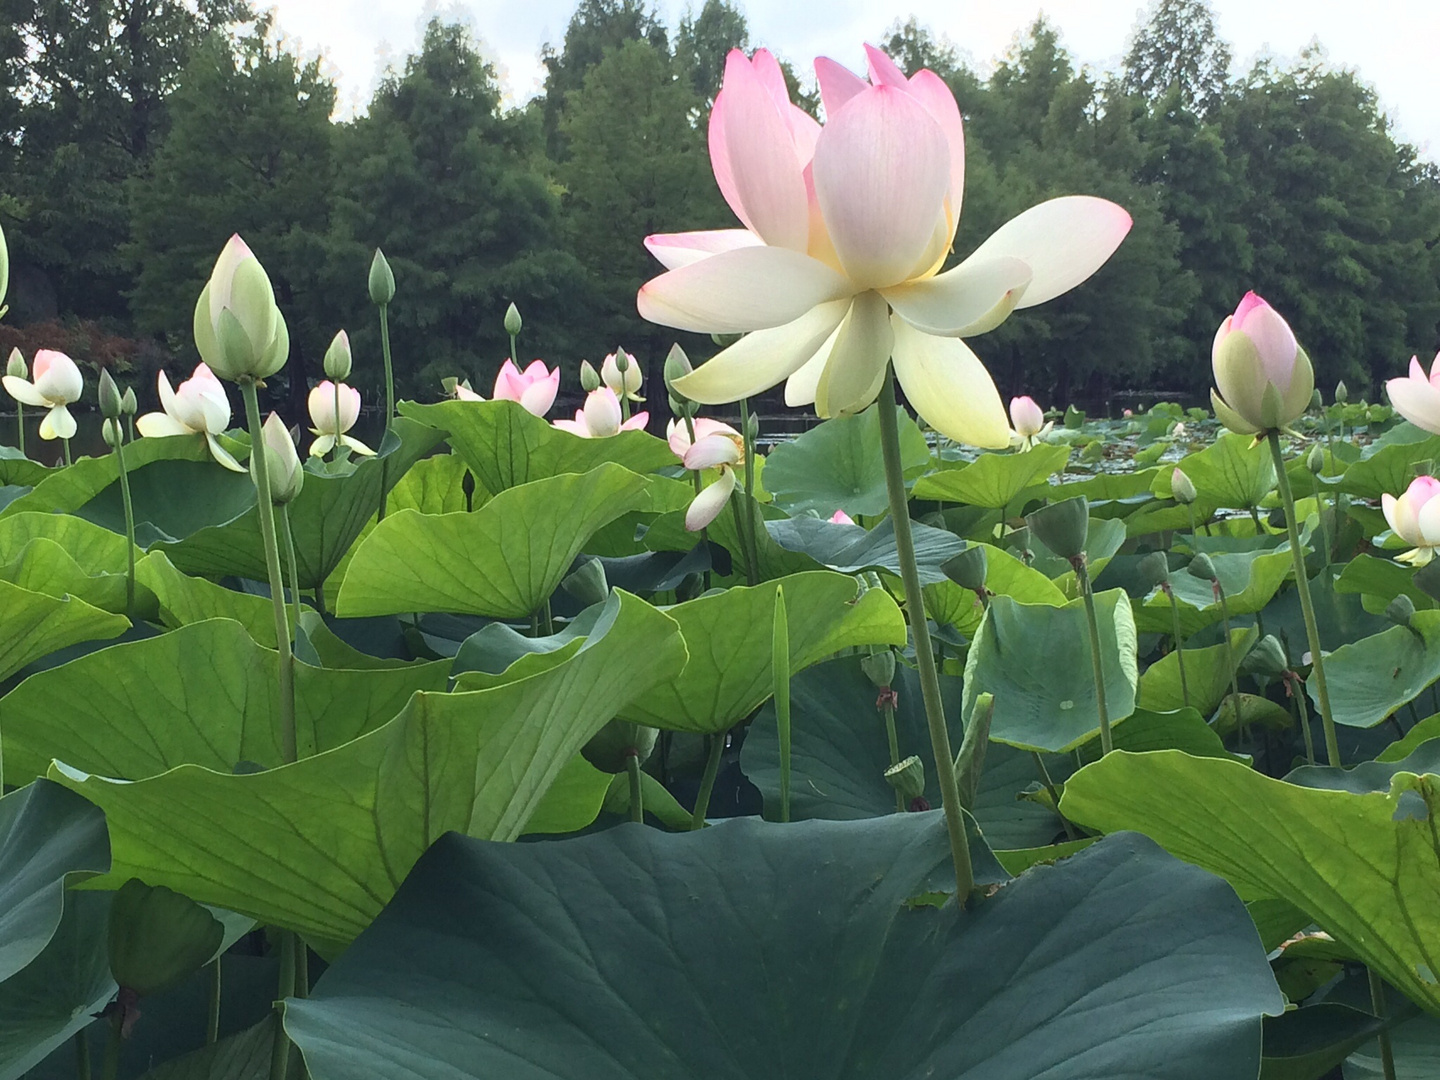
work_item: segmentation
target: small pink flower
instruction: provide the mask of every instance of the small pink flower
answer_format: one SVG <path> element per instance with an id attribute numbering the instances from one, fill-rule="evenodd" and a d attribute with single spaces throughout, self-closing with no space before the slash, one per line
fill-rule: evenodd
<path id="1" fill-rule="evenodd" d="M 1427 563 L 1432 559 L 1434 546 L 1440 545 L 1440 498 L 1440 481 L 1430 476 L 1419 476 L 1411 482 L 1405 493 L 1397 498 L 1387 493 L 1382 495 L 1382 509 L 1387 522 L 1397 536 L 1413 546 L 1413 550 L 1399 556 L 1397 560 L 1419 566 Z"/>
<path id="2" fill-rule="evenodd" d="M 244 468 L 218 442 L 215 436 L 227 430 L 231 417 L 231 407 L 223 385 L 203 361 L 194 370 L 190 378 L 183 381 L 173 390 L 165 373 L 161 370 L 157 376 L 157 389 L 163 411 L 144 414 L 137 419 L 136 426 L 143 437 L 200 434 L 204 435 L 212 455 L 219 464 L 232 471 L 245 472 Z"/>
<path id="3" fill-rule="evenodd" d="M 60 351 L 40 349 L 36 352 L 31 369 L 33 381 L 7 374 L 3 376 L 3 386 L 13 399 L 21 403 L 49 410 L 41 423 L 39 434 L 43 440 L 68 439 L 76 435 L 77 425 L 66 406 L 79 400 L 83 387 L 83 379 L 78 367 L 70 357 Z"/>
<path id="4" fill-rule="evenodd" d="M 1288 426 L 1308 409 L 1313 392 L 1313 371 L 1308 356 L 1301 350 L 1287 321 L 1252 290 L 1220 325 L 1212 344 L 1212 369 L 1215 381 L 1211 403 L 1218 419 L 1230 430 L 1243 434 L 1257 434 Z"/>
<path id="5" fill-rule="evenodd" d="M 495 381 L 493 396 L 494 400 L 509 400 L 517 402 L 534 415 L 543 417 L 553 405 L 559 386 L 560 372 L 558 367 L 553 370 L 548 369 L 542 360 L 534 360 L 522 373 L 511 359 L 507 359 L 502 366 Z"/>
<path id="6" fill-rule="evenodd" d="M 1009 412 L 1015 433 L 1019 438 L 1022 449 L 1029 449 L 1050 430 L 1053 424 L 1045 422 L 1043 411 L 1033 398 L 1026 396 L 1017 396 L 1010 401 Z"/>
<path id="7" fill-rule="evenodd" d="M 684 421 L 672 419 L 667 426 L 667 437 L 671 450 L 680 458 L 686 469 L 697 472 L 716 467 L 720 475 L 695 496 L 686 513 L 686 528 L 690 531 L 699 531 L 712 523 L 726 505 L 736 485 L 735 469 L 744 462 L 744 439 L 740 432 L 723 422 L 707 418 L 693 419 L 695 440 L 691 442 L 689 429 Z"/>
<path id="8" fill-rule="evenodd" d="M 574 420 L 555 420 L 552 426 L 585 438 L 596 438 L 612 436 L 623 430 L 643 430 L 648 422 L 648 412 L 642 411 L 623 421 L 619 401 L 613 390 L 608 387 L 602 387 L 588 394 L 584 407 L 576 412 Z"/>

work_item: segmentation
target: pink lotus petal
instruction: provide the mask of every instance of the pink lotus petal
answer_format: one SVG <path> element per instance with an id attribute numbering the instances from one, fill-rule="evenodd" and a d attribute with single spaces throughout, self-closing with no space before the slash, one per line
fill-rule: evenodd
<path id="1" fill-rule="evenodd" d="M 843 105 L 867 88 L 866 81 L 837 62 L 825 57 L 819 57 L 814 63 L 823 106 L 827 117 L 833 117 Z"/>
<path id="2" fill-rule="evenodd" d="M 839 524 L 856 525 L 855 521 L 841 509 L 837 509 L 834 514 L 827 520 L 832 523 Z"/>
<path id="3" fill-rule="evenodd" d="M 1245 329 L 1244 324 L 1248 317 L 1255 311 L 1270 306 L 1258 294 L 1251 290 L 1244 295 L 1233 315 L 1233 329 L 1241 330 Z"/>
<path id="4" fill-rule="evenodd" d="M 742 444 L 727 436 L 718 434 L 713 434 L 698 439 L 683 455 L 682 462 L 685 468 L 692 471 L 700 471 L 722 465 L 735 465 L 743 460 Z"/>
<path id="5" fill-rule="evenodd" d="M 922 69 L 908 81 L 909 92 L 921 103 L 940 126 L 946 137 L 951 158 L 950 210 L 953 236 L 954 225 L 958 224 L 963 198 L 965 157 L 962 115 L 950 87 L 938 75 L 927 69 Z"/>
<path id="6" fill-rule="evenodd" d="M 544 417 L 553 406 L 558 390 L 560 378 L 560 372 L 558 367 L 542 378 L 534 378 L 521 394 L 520 403 L 528 411 L 538 417 Z M 527 373 L 535 367 L 533 363 Z"/>
<path id="7" fill-rule="evenodd" d="M 1009 409 L 1012 425 L 1017 434 L 1024 438 L 1032 437 L 1040 433 L 1044 426 L 1044 412 L 1030 396 L 1017 396 L 1011 400 Z"/>
<path id="8" fill-rule="evenodd" d="M 629 420 L 625 421 L 621 424 L 621 430 L 644 430 L 648 425 L 649 419 L 649 415 L 648 411 L 642 411 L 632 414 Z"/>
<path id="9" fill-rule="evenodd" d="M 888 85 L 907 89 L 908 82 L 904 74 L 886 52 L 866 43 L 864 49 L 866 54 L 870 81 L 873 86 Z"/>
<path id="10" fill-rule="evenodd" d="M 734 470 L 726 468 L 721 471 L 721 475 L 694 498 L 686 512 L 685 525 L 688 531 L 699 531 L 712 523 L 726 506 L 736 485 L 736 478 Z"/>
<path id="11" fill-rule="evenodd" d="M 641 317 L 664 326 L 704 333 L 740 333 L 778 326 L 794 321 L 819 304 L 848 295 L 852 287 L 841 275 L 817 260 L 790 249 L 766 246 L 739 248 L 666 272 L 643 285 L 636 300 Z"/>

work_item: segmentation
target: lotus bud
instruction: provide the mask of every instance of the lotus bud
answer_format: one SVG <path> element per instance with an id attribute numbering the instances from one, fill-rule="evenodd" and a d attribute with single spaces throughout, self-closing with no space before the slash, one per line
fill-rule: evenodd
<path id="1" fill-rule="evenodd" d="M 711 339 L 714 344 L 722 349 L 734 344 L 740 340 L 743 335 L 738 333 L 725 334 L 711 333 Z"/>
<path id="2" fill-rule="evenodd" d="M 631 359 L 628 353 L 622 348 L 617 348 L 615 354 L 615 365 L 617 370 L 622 374 L 629 370 L 631 363 Z"/>
<path id="3" fill-rule="evenodd" d="M 1267 634 L 1256 644 L 1245 658 L 1241 666 L 1242 670 L 1248 673 L 1268 678 L 1277 678 L 1285 672 L 1289 666 L 1284 650 L 1279 641 L 1274 635 Z"/>
<path id="4" fill-rule="evenodd" d="M 677 343 L 672 346 L 665 359 L 663 371 L 664 382 L 673 400 L 685 400 L 684 395 L 677 392 L 674 388 L 674 381 L 693 372 L 693 367 L 682 347 Z"/>
<path id="5" fill-rule="evenodd" d="M 1386 607 L 1384 611 L 1385 617 L 1400 626 L 1409 627 L 1416 611 L 1413 601 L 1406 595 L 1402 593 L 1395 596 Z"/>
<path id="6" fill-rule="evenodd" d="M 1323 396 L 1317 388 L 1311 395 L 1310 409 L 1318 411 L 1323 408 Z"/>
<path id="7" fill-rule="evenodd" d="M 1238 433 L 1255 435 L 1289 426 L 1308 409 L 1314 386 L 1313 369 L 1305 351 L 1299 347 L 1287 322 L 1258 295 L 1250 291 L 1218 330 L 1212 346 L 1212 366 L 1216 384 L 1210 397 L 1217 417 L 1224 426 Z"/>
<path id="8" fill-rule="evenodd" d="M 758 438 L 760 428 L 758 414 L 752 411 L 748 416 L 745 432 L 745 436 L 751 444 L 755 443 Z"/>
<path id="9" fill-rule="evenodd" d="M 985 544 L 974 544 L 967 547 L 941 565 L 941 570 L 952 582 L 983 596 L 988 573 L 988 562 Z"/>
<path id="10" fill-rule="evenodd" d="M 592 393 L 600 388 L 602 381 L 599 373 L 588 360 L 581 363 L 580 372 L 580 381 L 583 390 L 588 393 Z"/>
<path id="11" fill-rule="evenodd" d="M 581 564 L 561 581 L 561 588 L 584 606 L 588 606 L 602 602 L 608 597 L 609 588 L 604 567 L 598 558 L 591 557 Z"/>
<path id="12" fill-rule="evenodd" d="M 113 449 L 122 442 L 122 432 L 118 420 L 108 418 L 102 421 L 102 438 L 106 445 Z"/>
<path id="13" fill-rule="evenodd" d="M 261 380 L 283 368 L 290 352 L 287 326 L 275 303 L 272 286 L 261 264 L 238 235 L 233 235 L 218 258 L 210 278 L 197 300 L 193 321 L 194 341 L 202 358 L 215 375 L 232 381 Z"/>
<path id="14" fill-rule="evenodd" d="M 1139 560 L 1136 566 L 1137 574 L 1147 591 L 1151 588 L 1169 582 L 1169 569 L 1167 553 L 1163 551 L 1153 551 Z"/>
<path id="15" fill-rule="evenodd" d="M 523 321 L 516 305 L 512 302 L 508 306 L 504 318 L 504 329 L 509 336 L 518 336 L 522 329 Z"/>
<path id="16" fill-rule="evenodd" d="M 648 759 L 656 744 L 659 733 L 657 729 L 618 719 L 610 720 L 582 749 L 581 753 L 585 760 L 602 772 L 616 774 L 626 772 L 629 757 L 637 757 L 642 765 Z"/>
<path id="17" fill-rule="evenodd" d="M 138 401 L 135 393 L 133 387 L 127 387 L 122 396 L 121 403 L 121 411 L 124 416 L 134 416 L 138 411 Z"/>
<path id="18" fill-rule="evenodd" d="M 1306 467 L 1313 475 L 1318 475 L 1323 471 L 1325 464 L 1325 456 L 1322 447 L 1317 443 L 1311 447 L 1306 458 Z"/>
<path id="19" fill-rule="evenodd" d="M 376 306 L 381 307 L 387 306 L 394 298 L 396 290 L 395 278 L 388 262 L 381 249 L 376 247 L 368 277 L 368 289 L 371 302 Z"/>
<path id="20" fill-rule="evenodd" d="M 1073 498 L 1050 504 L 1026 516 L 1026 521 L 1033 534 L 1047 547 L 1058 556 L 1071 560 L 1077 559 L 1083 554 L 1088 536 L 1088 502 L 1085 496 L 1078 496 Z"/>
<path id="21" fill-rule="evenodd" d="M 6 374 L 12 377 L 24 379 L 28 377 L 28 370 L 23 356 L 18 348 L 12 348 L 7 361 Z"/>
<path id="22" fill-rule="evenodd" d="M 1337 382 L 1334 395 L 1335 404 L 1345 404 L 1348 400 L 1348 389 L 1344 381 Z"/>
<path id="23" fill-rule="evenodd" d="M 902 796 L 907 804 L 923 796 L 925 788 L 925 773 L 923 764 L 919 757 L 912 755 L 885 770 L 884 776 L 888 784 Z"/>
<path id="24" fill-rule="evenodd" d="M 262 426 L 262 440 L 272 504 L 282 505 L 294 499 L 302 489 L 304 476 L 303 468 L 297 452 L 295 440 L 278 415 L 272 412 Z M 252 449 L 252 474 L 259 455 Z"/>
<path id="25" fill-rule="evenodd" d="M 112 420 L 118 418 L 121 414 L 122 404 L 120 391 L 108 369 L 102 369 L 98 385 L 98 401 L 102 416 L 107 419 Z"/>
<path id="26" fill-rule="evenodd" d="M 132 878 L 113 894 L 109 912 L 108 951 L 111 974 L 117 984 L 139 996 L 151 995 L 180 983 L 207 964 L 223 944 L 224 927 L 207 908 L 181 894 L 163 886 L 151 886 Z"/>
<path id="27" fill-rule="evenodd" d="M 1181 468 L 1177 467 L 1172 471 L 1172 495 L 1176 502 L 1182 505 L 1188 505 L 1194 503 L 1198 496 L 1198 492 L 1193 482 Z"/>
<path id="28" fill-rule="evenodd" d="M 349 377 L 352 366 L 352 356 L 348 333 L 342 329 L 335 334 L 324 356 L 323 367 L 326 377 L 334 382 L 341 382 Z"/>
<path id="29" fill-rule="evenodd" d="M 893 682 L 896 665 L 893 651 L 888 647 L 875 650 L 861 659 L 861 669 L 875 688 L 884 689 L 890 687 Z"/>
<path id="30" fill-rule="evenodd" d="M 1202 552 L 1194 556 L 1187 568 L 1188 572 L 1194 577 L 1211 582 L 1215 582 L 1219 579 L 1213 563 L 1208 555 Z"/>

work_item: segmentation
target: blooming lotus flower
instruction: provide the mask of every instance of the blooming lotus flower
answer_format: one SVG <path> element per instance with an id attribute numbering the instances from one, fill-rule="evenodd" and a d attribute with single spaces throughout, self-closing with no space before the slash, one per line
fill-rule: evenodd
<path id="1" fill-rule="evenodd" d="M 611 388 L 618 396 L 633 401 L 644 401 L 638 392 L 642 384 L 642 374 L 638 363 L 635 358 L 621 349 L 617 349 L 615 353 L 608 354 L 601 365 L 600 376 L 603 384 Z M 622 355 L 626 357 L 627 364 L 626 369 L 622 372 L 617 358 Z"/>
<path id="2" fill-rule="evenodd" d="M 1009 410 L 1011 421 L 1022 448 L 1028 450 L 1053 427 L 1053 422 L 1045 422 L 1043 411 L 1030 396 L 1017 396 L 1011 400 Z"/>
<path id="3" fill-rule="evenodd" d="M 346 447 L 359 455 L 372 456 L 375 452 L 362 442 L 346 434 L 355 424 L 359 416 L 361 396 L 358 390 L 342 383 L 337 385 L 326 379 L 311 390 L 307 398 L 308 409 L 312 422 L 312 434 L 317 436 L 309 450 L 310 456 L 322 456 L 330 452 L 337 444 Z"/>
<path id="4" fill-rule="evenodd" d="M 707 438 L 717 436 L 733 440 L 739 440 L 743 453 L 743 435 L 733 427 L 720 421 L 704 417 L 697 417 L 692 420 L 696 443 L 702 442 Z M 673 453 L 683 460 L 692 446 L 689 427 L 683 420 L 673 419 L 667 423 L 666 433 L 668 443 Z"/>
<path id="5" fill-rule="evenodd" d="M 671 420 L 667 426 L 667 437 L 671 450 L 680 457 L 685 468 L 697 473 L 713 467 L 719 469 L 719 476 L 695 496 L 686 512 L 685 524 L 688 531 L 699 531 L 714 521 L 726 506 L 737 483 L 736 468 L 744 463 L 744 440 L 742 434 L 731 426 L 709 418 L 695 418 L 694 423 L 694 442 L 691 441 L 689 428 L 683 421 Z"/>
<path id="6" fill-rule="evenodd" d="M 540 360 L 534 360 L 522 373 L 511 359 L 507 359 L 502 366 L 495 381 L 493 396 L 495 400 L 509 400 L 518 402 L 528 411 L 538 417 L 543 417 L 553 405 L 559 386 L 560 372 L 558 366 L 552 371 Z"/>
<path id="7" fill-rule="evenodd" d="M 1394 533 L 1407 543 L 1412 544 L 1413 549 L 1397 557 L 1399 561 L 1421 566 L 1432 560 L 1435 546 L 1440 544 L 1440 481 L 1430 476 L 1420 476 L 1413 480 L 1405 492 L 1397 498 L 1387 493 L 1382 495 L 1382 509 L 1387 522 Z"/>
<path id="8" fill-rule="evenodd" d="M 1417 357 L 1412 356 L 1408 376 L 1387 380 L 1386 387 L 1392 405 L 1399 414 L 1413 424 L 1431 433 L 1440 434 L 1440 353 L 1436 355 L 1428 378 Z M 1337 401 L 1341 400 L 1337 386 Z"/>
<path id="9" fill-rule="evenodd" d="M 833 515 L 827 520 L 832 523 L 853 525 L 857 523 L 852 518 L 841 509 L 837 509 Z"/>
<path id="10" fill-rule="evenodd" d="M 157 391 L 163 411 L 147 413 L 137 419 L 136 426 L 142 436 L 155 437 L 198 434 L 204 436 L 211 454 L 218 463 L 230 470 L 240 472 L 246 471 L 219 443 L 216 436 L 228 428 L 231 417 L 231 407 L 222 383 L 205 363 L 200 362 L 190 377 L 173 390 L 164 371 L 157 374 Z"/>
<path id="11" fill-rule="evenodd" d="M 1313 370 L 1306 352 L 1300 348 L 1288 323 L 1267 303 L 1251 290 L 1219 327 L 1212 346 L 1212 366 L 1216 384 L 1210 396 L 1218 420 L 1233 432 L 1258 435 L 1288 426 L 1309 408 L 1313 392 Z"/>
<path id="12" fill-rule="evenodd" d="M 9 373 L 3 377 L 3 387 L 20 404 L 48 408 L 48 412 L 41 422 L 39 434 L 45 440 L 68 439 L 75 435 L 78 426 L 66 407 L 80 398 L 83 387 L 83 376 L 74 361 L 62 352 L 42 349 L 36 352 L 31 369 L 32 381 Z"/>
<path id="13" fill-rule="evenodd" d="M 701 333 L 749 334 L 674 384 L 692 402 L 718 404 L 756 394 L 784 380 L 787 405 L 813 404 L 821 417 L 858 412 L 877 397 L 890 359 L 910 403 L 931 426 L 955 440 L 993 448 L 1008 446 L 1010 430 L 999 394 L 980 361 L 960 339 L 998 327 L 1012 310 L 1043 303 L 1084 281 L 1109 258 L 1131 226 L 1129 214 L 1105 200 L 1077 195 L 1044 202 L 1005 224 L 960 265 L 941 274 L 958 223 L 963 189 L 964 155 L 961 114 L 945 82 L 926 69 L 907 79 L 884 53 L 868 46 L 870 82 L 823 58 L 815 63 L 828 122 L 823 128 L 789 101 L 780 66 L 769 52 L 731 52 L 709 123 L 710 157 L 721 192 L 746 228 L 650 236 L 645 245 L 668 270 L 641 288 L 637 308 L 651 322 Z"/>
<path id="14" fill-rule="evenodd" d="M 595 438 L 612 436 L 623 430 L 642 430 L 648 422 L 648 412 L 643 411 L 635 414 L 628 420 L 623 420 L 618 397 L 609 387 L 602 387 L 588 394 L 584 407 L 576 412 L 574 420 L 554 420 L 552 426 L 586 438 Z"/>
<path id="15" fill-rule="evenodd" d="M 244 378 L 260 380 L 282 368 L 288 358 L 289 342 L 287 326 L 275 303 L 272 286 L 261 264 L 238 234 L 231 237 L 216 262 L 210 278 L 197 300 L 193 323 L 194 340 L 201 357 L 218 376 L 235 382 Z"/>

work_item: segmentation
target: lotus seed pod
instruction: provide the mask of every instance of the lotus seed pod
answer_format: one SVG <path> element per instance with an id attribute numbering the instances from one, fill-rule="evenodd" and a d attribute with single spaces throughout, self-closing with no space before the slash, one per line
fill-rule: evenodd
<path id="1" fill-rule="evenodd" d="M 348 333 L 342 328 L 334 337 L 328 347 L 323 360 L 323 368 L 327 378 L 335 382 L 345 381 L 350 376 L 352 365 L 352 356 Z"/>
<path id="2" fill-rule="evenodd" d="M 1325 464 L 1325 458 L 1323 448 L 1317 443 L 1311 447 L 1306 458 L 1306 467 L 1313 474 L 1318 475 L 1323 471 Z"/>
<path id="3" fill-rule="evenodd" d="M 1163 551 L 1154 551 L 1140 559 L 1136 566 L 1137 574 L 1147 590 L 1169 581 L 1169 570 L 1167 553 Z"/>
<path id="4" fill-rule="evenodd" d="M 988 574 L 988 559 L 985 544 L 971 544 L 941 565 L 942 572 L 953 582 L 978 594 L 984 591 Z"/>
<path id="5" fill-rule="evenodd" d="M 122 401 L 119 389 L 108 369 L 102 369 L 98 386 L 98 401 L 102 416 L 109 420 L 117 419 L 121 415 Z"/>
<path id="6" fill-rule="evenodd" d="M 618 371 L 622 374 L 629 370 L 631 363 L 631 357 L 623 348 L 617 347 L 615 354 L 615 365 Z"/>
<path id="7" fill-rule="evenodd" d="M 518 336 L 522 329 L 523 321 L 516 305 L 512 302 L 508 306 L 504 318 L 504 327 L 507 334 L 511 336 Z"/>
<path id="8" fill-rule="evenodd" d="M 1192 559 L 1187 568 L 1189 573 L 1194 577 L 1213 582 L 1217 581 L 1217 575 L 1213 563 L 1207 554 L 1201 552 Z"/>
<path id="9" fill-rule="evenodd" d="M 583 389 L 587 394 L 592 393 L 600 388 L 602 381 L 599 373 L 588 360 L 581 363 L 580 374 L 580 381 Z"/>
<path id="10" fill-rule="evenodd" d="M 890 767 L 884 773 L 885 778 L 892 788 L 899 792 L 907 803 L 923 795 L 925 788 L 925 776 L 924 767 L 919 757 L 912 755 Z"/>
<path id="11" fill-rule="evenodd" d="M 1279 640 L 1273 635 L 1267 634 L 1256 644 L 1245 658 L 1241 666 L 1244 671 L 1269 678 L 1276 678 L 1288 669 L 1288 662 Z"/>
<path id="12" fill-rule="evenodd" d="M 598 770 L 612 774 L 625 773 L 629 757 L 637 757 L 642 765 L 648 759 L 655 746 L 659 733 L 657 729 L 613 718 L 581 750 L 582 756 Z"/>
<path id="13" fill-rule="evenodd" d="M 1194 503 L 1198 496 L 1198 492 L 1193 482 L 1181 468 L 1177 467 L 1172 471 L 1172 494 L 1176 502 L 1182 505 L 1188 505 Z"/>
<path id="14" fill-rule="evenodd" d="M 1083 554 L 1088 536 L 1088 502 L 1085 496 L 1079 496 L 1050 504 L 1026 516 L 1026 521 L 1033 534 L 1055 554 L 1065 559 L 1074 559 Z"/>
<path id="15" fill-rule="evenodd" d="M 862 670 L 874 687 L 883 689 L 892 686 L 896 664 L 893 651 L 889 648 L 882 648 L 872 652 L 861 660 Z"/>
<path id="16" fill-rule="evenodd" d="M 395 296 L 396 286 L 394 275 L 382 250 L 377 247 L 374 254 L 368 277 L 368 290 L 372 304 L 383 307 L 389 304 Z"/>
<path id="17" fill-rule="evenodd" d="M 598 558 L 590 557 L 561 581 L 561 588 L 585 607 L 604 601 L 608 597 L 609 589 L 606 573 L 603 565 Z"/>

